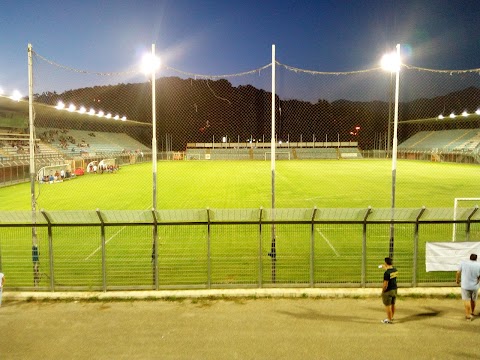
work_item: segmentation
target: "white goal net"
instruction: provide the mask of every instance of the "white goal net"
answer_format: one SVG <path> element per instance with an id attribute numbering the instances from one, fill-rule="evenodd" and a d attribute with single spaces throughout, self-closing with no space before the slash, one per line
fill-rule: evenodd
<path id="1" fill-rule="evenodd" d="M 290 152 L 285 152 L 279 151 L 281 152 L 275 152 L 275 160 L 290 160 Z M 272 156 L 272 153 L 270 152 L 265 152 L 265 160 L 271 160 Z"/>

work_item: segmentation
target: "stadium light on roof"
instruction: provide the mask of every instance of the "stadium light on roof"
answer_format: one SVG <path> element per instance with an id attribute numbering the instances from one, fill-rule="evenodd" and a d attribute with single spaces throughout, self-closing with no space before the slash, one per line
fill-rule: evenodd
<path id="1" fill-rule="evenodd" d="M 61 101 L 59 101 L 56 106 L 56 109 L 60 110 L 65 108 L 65 104 Z"/>

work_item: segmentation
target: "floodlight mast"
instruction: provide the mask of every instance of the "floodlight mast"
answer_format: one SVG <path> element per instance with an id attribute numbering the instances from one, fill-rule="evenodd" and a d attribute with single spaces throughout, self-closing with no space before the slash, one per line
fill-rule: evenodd
<path id="1" fill-rule="evenodd" d="M 275 112 L 276 108 L 275 103 L 275 68 L 276 64 L 275 55 L 275 46 L 273 43 L 272 48 L 272 89 L 271 126 L 271 207 L 272 213 L 271 242 L 271 249 L 268 255 L 272 258 L 272 283 L 276 283 L 276 244 L 275 221 L 275 159 L 276 157 L 275 152 L 276 148 L 275 125 Z"/>
<path id="2" fill-rule="evenodd" d="M 394 224 L 393 224 L 395 212 L 396 181 L 397 155 L 398 133 L 398 116 L 399 94 L 399 76 L 401 64 L 400 49 L 400 44 L 396 44 L 396 53 L 384 55 L 382 59 L 382 68 L 391 72 L 391 73 L 395 72 L 395 94 L 394 117 L 394 128 L 392 150 L 392 182 L 391 205 L 390 241 L 389 242 L 389 256 L 393 259 L 394 251 Z"/>
<path id="3" fill-rule="evenodd" d="M 36 209 L 35 186 L 35 148 L 34 125 L 33 102 L 33 72 L 32 49 L 32 45 L 28 44 L 27 50 L 28 58 L 28 66 L 29 108 L 29 161 L 30 183 L 30 187 L 32 226 L 32 256 L 34 283 L 34 287 L 38 286 L 40 277 L 37 239 L 36 218 Z"/>

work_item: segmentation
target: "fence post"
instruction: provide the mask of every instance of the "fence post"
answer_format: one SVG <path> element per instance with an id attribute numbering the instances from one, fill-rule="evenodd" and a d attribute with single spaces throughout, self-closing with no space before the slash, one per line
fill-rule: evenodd
<path id="1" fill-rule="evenodd" d="M 210 243 L 211 229 L 210 216 L 210 212 L 209 208 L 206 209 L 207 213 L 207 263 L 207 288 L 210 289 L 211 287 L 211 262 Z"/>
<path id="2" fill-rule="evenodd" d="M 362 259 L 361 280 L 361 287 L 365 288 L 366 286 L 366 273 L 367 253 L 366 255 L 367 249 L 367 219 L 370 214 L 371 214 L 372 210 L 371 206 L 369 206 L 366 211 L 364 216 L 363 223 L 363 232 L 362 230 L 363 235 L 362 242 Z"/>
<path id="3" fill-rule="evenodd" d="M 101 233 L 102 253 L 102 287 L 104 292 L 106 292 L 107 288 L 106 279 L 106 257 L 105 236 L 105 225 L 99 209 L 97 207 L 96 211 L 101 223 Z"/>
<path id="4" fill-rule="evenodd" d="M 259 218 L 259 250 L 258 254 L 259 258 L 259 265 L 258 272 L 259 270 L 258 280 L 258 287 L 262 289 L 263 283 L 263 273 L 262 252 L 262 236 L 263 238 L 262 229 L 263 208 L 264 207 L 260 207 Z"/>
<path id="5" fill-rule="evenodd" d="M 311 232 L 310 253 L 310 287 L 314 287 L 315 280 L 314 275 L 314 264 L 315 258 L 314 254 L 315 242 L 315 230 L 314 232 L 315 227 L 315 223 L 314 223 L 317 211 L 316 205 L 313 209 L 311 221 Z"/>
<path id="6" fill-rule="evenodd" d="M 158 265 L 158 222 L 155 209 L 152 209 L 152 214 L 154 222 L 153 233 L 153 247 L 152 251 L 153 271 L 153 283 L 156 291 L 157 290 L 159 289 Z"/>
<path id="7" fill-rule="evenodd" d="M 417 282 L 418 260 L 418 252 L 419 230 L 419 224 L 420 218 L 424 213 L 427 207 L 423 206 L 418 214 L 416 218 L 415 227 L 414 241 L 413 258 L 413 270 L 412 283 L 412 287 L 416 287 L 417 286 Z"/>
<path id="8" fill-rule="evenodd" d="M 471 219 L 473 216 L 478 210 L 478 205 L 476 205 L 473 209 L 471 213 L 469 215 L 467 219 L 466 230 L 466 240 L 467 242 L 470 241 L 470 233 Z"/>
<path id="9" fill-rule="evenodd" d="M 54 271 L 53 250 L 53 245 L 52 226 L 51 221 L 44 209 L 41 209 L 41 212 L 48 224 L 48 233 L 49 255 L 49 263 L 50 267 L 49 271 L 50 275 L 49 274 L 50 282 L 50 289 L 51 291 L 55 291 L 54 286 Z"/>

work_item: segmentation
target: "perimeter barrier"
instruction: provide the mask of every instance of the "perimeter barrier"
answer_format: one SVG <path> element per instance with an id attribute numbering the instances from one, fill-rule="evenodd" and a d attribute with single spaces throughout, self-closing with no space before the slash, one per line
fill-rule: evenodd
<path id="1" fill-rule="evenodd" d="M 139 211 L 98 210 L 94 211 L 0 211 L 0 270 L 8 279 L 6 290 L 85 291 L 229 288 L 308 287 L 377 287 L 382 278 L 382 270 L 378 268 L 393 244 L 395 265 L 399 271 L 399 285 L 405 287 L 430 286 L 454 286 L 455 275 L 451 272 L 426 272 L 425 262 L 427 242 L 480 241 L 480 216 L 476 208 L 463 208 L 455 216 L 452 208 L 438 208 L 394 209 L 369 209 L 340 208 L 336 209 L 304 208 L 286 209 L 210 209 Z M 453 228 L 457 233 L 452 237 Z"/>

